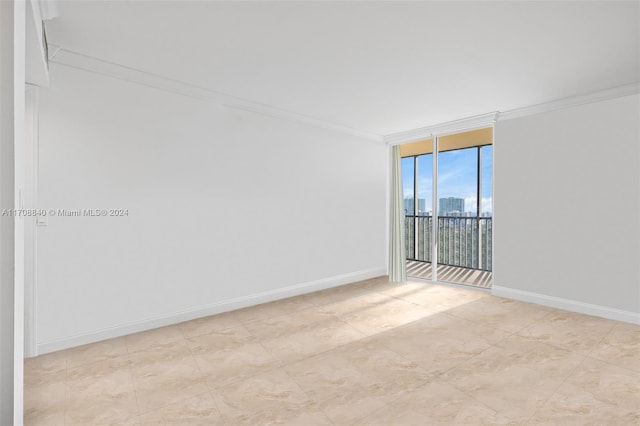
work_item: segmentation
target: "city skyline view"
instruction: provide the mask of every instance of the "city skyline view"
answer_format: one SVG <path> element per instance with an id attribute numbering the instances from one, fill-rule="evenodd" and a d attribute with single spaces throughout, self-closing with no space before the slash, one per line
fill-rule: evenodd
<path id="1" fill-rule="evenodd" d="M 464 212 L 473 216 L 477 215 L 477 147 L 440 152 L 438 158 L 438 200 L 450 197 L 464 199 Z M 432 154 L 424 154 L 417 157 L 415 163 L 418 169 L 417 176 L 418 214 L 429 214 L 433 211 L 432 200 Z M 485 216 L 492 213 L 492 145 L 487 145 L 480 148 L 481 164 L 480 180 L 481 184 L 481 215 Z M 407 200 L 414 198 L 414 157 L 404 157 L 402 161 L 403 193 L 407 214 L 413 214 L 413 209 L 408 207 L 413 204 Z"/>

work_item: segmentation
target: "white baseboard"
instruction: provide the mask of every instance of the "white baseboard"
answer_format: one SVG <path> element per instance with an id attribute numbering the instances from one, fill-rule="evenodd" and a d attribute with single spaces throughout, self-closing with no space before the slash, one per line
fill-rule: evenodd
<path id="1" fill-rule="evenodd" d="M 496 296 L 523 301 L 579 313 L 611 319 L 624 322 L 636 324 L 640 324 L 640 313 L 581 302 L 557 297 L 498 286 L 492 286 L 492 294 Z"/>
<path id="2" fill-rule="evenodd" d="M 326 289 L 376 277 L 386 275 L 386 267 L 381 267 L 344 274 L 318 280 L 285 287 L 273 290 L 226 300 L 195 308 L 181 311 L 158 317 L 150 318 L 136 322 L 116 326 L 98 330 L 88 333 L 38 343 L 38 354 L 43 354 L 108 339 L 191 320 L 277 300 Z"/>

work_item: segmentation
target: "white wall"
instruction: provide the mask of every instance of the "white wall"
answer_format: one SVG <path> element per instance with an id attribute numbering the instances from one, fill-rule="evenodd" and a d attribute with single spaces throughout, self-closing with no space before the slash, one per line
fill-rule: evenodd
<path id="1" fill-rule="evenodd" d="M 50 88 L 41 90 L 39 207 L 49 209 L 128 209 L 128 217 L 50 217 L 48 226 L 39 228 L 38 255 L 38 336 L 41 353 L 167 323 L 385 273 L 385 206 L 387 146 L 330 130 L 215 105 L 160 90 L 53 64 Z"/>
<path id="2" fill-rule="evenodd" d="M 588 313 L 634 322 L 640 321 L 640 133 L 640 99 L 637 94 L 541 114 L 498 122 L 496 129 L 495 158 L 495 261 L 494 294 L 502 295 Z"/>

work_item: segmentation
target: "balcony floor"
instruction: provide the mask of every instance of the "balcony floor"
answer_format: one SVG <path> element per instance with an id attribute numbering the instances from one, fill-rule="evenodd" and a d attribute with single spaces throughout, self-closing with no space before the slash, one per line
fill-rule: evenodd
<path id="1" fill-rule="evenodd" d="M 438 265 L 438 279 L 439 281 L 463 284 L 481 288 L 491 288 L 492 278 L 492 272 L 444 265 Z M 432 269 L 432 263 L 426 262 L 407 260 L 406 265 L 408 276 L 418 278 L 431 279 Z"/>

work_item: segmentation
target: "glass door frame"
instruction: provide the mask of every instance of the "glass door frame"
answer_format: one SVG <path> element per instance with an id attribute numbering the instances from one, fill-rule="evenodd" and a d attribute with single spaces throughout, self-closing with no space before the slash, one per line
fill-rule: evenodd
<path id="1" fill-rule="evenodd" d="M 483 126 L 439 134 L 433 134 L 429 135 L 432 144 L 431 149 L 432 159 L 431 206 L 431 239 L 430 244 L 431 282 L 442 282 L 460 285 L 468 285 L 460 282 L 440 281 L 438 277 L 439 245 L 440 236 L 439 221 L 438 188 L 439 184 L 438 173 L 439 169 L 440 137 L 447 136 L 475 130 L 490 128 L 492 132 L 491 142 L 470 146 L 465 148 L 475 148 L 477 165 L 476 176 L 476 216 L 478 220 L 478 232 L 480 232 L 480 220 L 482 212 L 483 172 L 482 148 L 486 146 L 492 146 L 493 151 L 491 162 L 491 196 L 493 205 L 493 194 L 495 162 L 495 125 Z M 419 178 L 418 161 L 418 156 L 430 154 L 427 152 L 423 154 L 407 155 L 407 157 L 413 157 L 413 212 L 411 216 L 413 237 L 408 239 L 413 245 L 414 260 L 418 260 L 418 232 L 417 228 L 419 200 L 418 192 L 419 188 L 418 182 Z M 480 268 L 482 255 L 480 246 L 478 249 L 478 264 L 479 270 L 487 270 Z M 491 277 L 490 283 L 493 284 L 493 256 L 491 256 L 491 263 L 490 267 Z M 492 234 L 490 244 L 491 252 L 494 245 Z M 491 214 L 493 223 L 493 207 L 491 207 Z M 464 146 L 458 149 L 465 149 Z"/>

